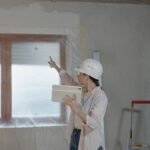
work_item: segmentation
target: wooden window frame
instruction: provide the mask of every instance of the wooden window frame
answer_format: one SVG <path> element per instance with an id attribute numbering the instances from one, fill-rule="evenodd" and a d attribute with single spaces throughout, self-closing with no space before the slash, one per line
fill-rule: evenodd
<path id="1" fill-rule="evenodd" d="M 59 42 L 60 44 L 60 61 L 62 69 L 66 69 L 65 60 L 66 55 L 65 54 L 65 47 L 66 47 L 65 43 L 67 36 L 63 35 L 44 35 L 26 34 L 0 34 L 0 39 L 1 47 L 0 45 L 1 55 L 1 97 L 1 120 L 4 121 L 8 121 L 12 120 L 12 96 L 11 73 L 11 44 L 14 42 L 34 42 L 32 41 L 39 42 Z M 66 108 L 64 104 L 61 104 L 60 111 L 60 116 L 58 117 L 54 117 L 52 118 L 62 122 L 66 122 Z M 41 117 L 43 118 L 39 118 L 40 120 L 44 120 L 47 118 Z"/>

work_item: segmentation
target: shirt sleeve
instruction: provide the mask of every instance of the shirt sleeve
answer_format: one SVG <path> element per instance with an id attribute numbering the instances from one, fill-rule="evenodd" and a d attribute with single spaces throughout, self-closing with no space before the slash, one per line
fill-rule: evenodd
<path id="1" fill-rule="evenodd" d="M 71 112 L 69 119 L 68 124 L 65 135 L 65 137 L 68 143 L 70 144 L 71 135 L 73 130 L 74 121 L 73 118 L 74 114 Z"/>
<path id="2" fill-rule="evenodd" d="M 69 85 L 78 85 L 76 81 L 64 70 L 61 70 L 59 73 L 59 75 L 61 79 L 62 84 Z"/>
<path id="3" fill-rule="evenodd" d="M 97 96 L 93 99 L 95 102 L 96 103 L 92 106 L 91 106 L 89 114 L 86 115 L 86 125 L 87 125 L 92 128 L 93 128 L 93 129 L 97 127 L 99 123 L 101 123 L 103 121 L 107 106 L 107 98 L 105 94 L 102 94 Z"/>

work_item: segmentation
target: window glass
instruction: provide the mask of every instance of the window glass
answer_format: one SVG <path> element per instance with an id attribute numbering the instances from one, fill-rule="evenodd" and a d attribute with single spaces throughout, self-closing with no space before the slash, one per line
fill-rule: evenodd
<path id="1" fill-rule="evenodd" d="M 12 54 L 12 116 L 15 117 L 39 117 L 56 116 L 54 117 L 60 116 L 60 105 L 59 103 L 55 103 L 51 101 L 51 95 L 52 85 L 55 84 L 59 84 L 59 76 L 55 69 L 50 68 L 48 64 L 49 56 L 52 56 L 55 61 L 59 64 L 60 62 L 60 47 L 59 43 L 55 42 L 17 42 L 12 44 L 11 50 Z"/>

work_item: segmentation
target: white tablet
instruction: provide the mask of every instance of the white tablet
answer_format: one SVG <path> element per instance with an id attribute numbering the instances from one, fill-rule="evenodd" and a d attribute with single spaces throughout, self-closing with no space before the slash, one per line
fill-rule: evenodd
<path id="1" fill-rule="evenodd" d="M 82 88 L 79 86 L 62 85 L 52 85 L 52 101 L 57 102 L 61 102 L 64 96 L 68 95 L 71 96 L 75 95 L 76 97 L 77 103 L 80 104 L 81 104 L 82 94 Z"/>

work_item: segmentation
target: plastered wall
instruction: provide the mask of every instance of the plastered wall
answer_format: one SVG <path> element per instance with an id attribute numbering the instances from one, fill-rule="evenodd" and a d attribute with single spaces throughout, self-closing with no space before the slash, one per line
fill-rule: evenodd
<path id="1" fill-rule="evenodd" d="M 19 11 L 25 13 L 22 10 L 28 9 L 31 14 L 36 12 L 40 13 L 43 12 L 50 13 L 54 11 L 62 13 L 70 12 L 75 14 L 79 17 L 80 21 L 80 30 L 82 29 L 81 35 L 82 39 L 81 47 L 80 51 L 83 59 L 87 57 L 92 57 L 92 50 L 99 50 L 101 55 L 101 60 L 104 67 L 103 83 L 104 89 L 108 95 L 109 103 L 107 112 L 105 120 L 106 138 L 106 144 L 107 150 L 126 150 L 128 141 L 128 135 L 130 124 L 130 112 L 128 111 L 124 113 L 124 116 L 122 116 L 122 111 L 126 108 L 130 108 L 130 101 L 133 99 L 150 99 L 149 95 L 150 79 L 150 69 L 149 65 L 150 51 L 150 5 L 117 4 L 93 3 L 61 3 L 44 2 L 42 3 L 37 3 L 25 5 L 20 4 L 7 7 L 3 8 L 0 5 L 0 12 L 7 13 L 10 11 L 15 12 Z M 9 130 L 8 129 L 7 133 L 12 134 L 13 131 Z M 0 31 L 4 31 L 4 28 L 0 27 Z M 7 139 L 3 139 L 3 142 L 7 143 Z M 3 25 L 3 21 L 1 21 L 0 25 Z M 55 136 L 59 136 L 56 131 Z M 146 135 L 147 138 L 150 139 L 149 135 Z M 18 19 L 14 21 L 21 22 Z M 24 147 L 23 140 L 22 142 L 23 149 Z M 5 25 L 7 25 L 7 21 L 5 21 Z M 4 134 L 5 130 L 0 134 Z M 60 142 L 64 143 L 63 142 L 60 138 Z M 66 147 L 65 142 L 63 147 Z M 18 30 L 22 30 L 19 27 Z M 7 137 L 9 142 L 9 135 L 8 137 Z M 22 29 L 26 30 L 24 27 Z M 78 44 L 76 47 L 78 48 Z M 147 120 L 145 124 L 148 122 Z M 143 122 L 144 125 L 144 119 Z"/>

